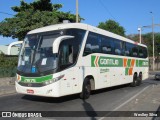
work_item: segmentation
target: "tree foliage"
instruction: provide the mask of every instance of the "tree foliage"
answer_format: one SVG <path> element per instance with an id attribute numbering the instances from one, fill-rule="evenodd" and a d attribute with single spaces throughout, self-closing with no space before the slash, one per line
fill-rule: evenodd
<path id="1" fill-rule="evenodd" d="M 151 57 L 153 54 L 153 44 L 152 33 L 146 33 L 148 34 L 144 34 L 142 37 L 143 42 L 148 46 L 149 54 Z M 155 46 L 154 44 L 155 48 L 155 56 L 159 56 L 160 50 L 160 33 L 156 33 L 154 34 L 155 38 Z"/>
<path id="2" fill-rule="evenodd" d="M 148 48 L 149 56 L 152 56 L 153 54 L 153 44 L 152 33 L 145 33 L 147 34 L 142 34 L 142 44 L 145 44 Z M 154 34 L 155 38 L 155 56 L 157 56 L 158 58 L 160 51 L 160 33 L 156 33 Z M 127 36 L 128 38 L 133 40 L 137 42 L 139 42 L 139 35 L 137 34 L 133 34 L 135 35 L 129 35 Z"/>
<path id="3" fill-rule="evenodd" d="M 114 33 L 122 36 L 125 36 L 125 29 L 121 26 L 120 26 L 118 22 L 116 22 L 113 20 L 108 20 L 105 22 L 100 22 L 98 26 L 100 28 Z"/>
<path id="4" fill-rule="evenodd" d="M 27 3 L 23 1 L 21 1 L 20 6 L 16 6 L 12 7 L 12 10 L 17 13 L 11 18 L 7 18 L 0 22 L 0 35 L 2 35 L 6 37 L 18 38 L 18 40 L 23 40 L 28 31 L 41 27 L 54 24 L 60 23 L 64 20 L 69 20 L 70 22 L 74 22 L 76 21 L 76 17 L 75 15 L 70 13 L 71 12 L 62 12 L 58 10 L 63 6 L 60 4 L 52 4 L 50 0 L 39 0 L 31 3 Z M 83 18 L 79 18 L 79 21 L 83 20 Z"/>
<path id="5" fill-rule="evenodd" d="M 16 75 L 16 71 L 17 61 L 18 58 L 14 56 L 5 56 L 4 54 L 0 54 L 0 78 L 3 77 L 14 77 Z"/>

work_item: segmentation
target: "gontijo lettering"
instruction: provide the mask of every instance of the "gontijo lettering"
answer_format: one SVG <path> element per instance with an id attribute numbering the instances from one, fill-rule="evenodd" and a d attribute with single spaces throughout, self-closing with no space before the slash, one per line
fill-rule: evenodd
<path id="1" fill-rule="evenodd" d="M 123 65 L 123 59 L 121 58 L 117 58 L 107 57 L 99 56 L 101 57 L 97 56 L 91 56 L 91 66 L 94 67 L 122 67 Z"/>
<path id="2" fill-rule="evenodd" d="M 118 65 L 119 63 L 119 61 L 118 60 L 110 59 L 100 59 L 100 64 L 103 65 Z"/>

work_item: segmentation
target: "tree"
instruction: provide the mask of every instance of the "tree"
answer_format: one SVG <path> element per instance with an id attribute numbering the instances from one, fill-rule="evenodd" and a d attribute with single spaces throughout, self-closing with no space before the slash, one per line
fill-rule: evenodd
<path id="1" fill-rule="evenodd" d="M 142 44 L 145 44 L 148 48 L 149 57 L 150 56 L 154 55 L 153 54 L 153 44 L 152 37 L 152 33 L 145 33 L 147 34 L 142 34 Z M 155 33 L 155 56 L 159 56 L 160 50 L 160 33 Z M 134 34 L 132 35 L 128 35 L 127 38 L 128 38 L 135 41 L 135 42 L 139 42 L 139 35 L 138 34 Z"/>
<path id="2" fill-rule="evenodd" d="M 57 11 L 63 6 L 60 4 L 52 4 L 50 0 L 38 0 L 31 3 L 27 3 L 22 0 L 20 6 L 16 6 L 12 7 L 12 10 L 17 13 L 11 18 L 7 18 L 0 22 L 0 35 L 2 35 L 6 37 L 18 38 L 18 40 L 23 40 L 28 31 L 41 27 L 55 24 L 60 23 L 64 20 L 68 20 L 71 22 L 75 22 L 76 20 L 76 16 L 74 15 L 69 12 L 64 13 L 66 12 Z M 83 20 L 83 18 L 79 18 L 79 21 Z"/>
<path id="3" fill-rule="evenodd" d="M 100 22 L 98 26 L 98 28 L 100 28 L 114 33 L 122 36 L 125 36 L 125 29 L 121 26 L 120 26 L 118 22 L 116 22 L 113 20 L 109 20 L 105 22 Z"/>
<path id="4" fill-rule="evenodd" d="M 143 35 L 142 34 L 142 38 L 145 45 L 146 44 L 148 48 L 149 54 L 151 57 L 153 54 L 153 44 L 152 33 L 148 33 Z M 160 33 L 156 33 L 154 34 L 155 38 L 155 46 L 154 44 L 155 48 L 155 56 L 159 56 L 160 50 Z"/>
<path id="5" fill-rule="evenodd" d="M 137 34 L 131 34 L 126 36 L 127 38 L 132 40 L 136 42 L 139 42 L 139 35 Z"/>

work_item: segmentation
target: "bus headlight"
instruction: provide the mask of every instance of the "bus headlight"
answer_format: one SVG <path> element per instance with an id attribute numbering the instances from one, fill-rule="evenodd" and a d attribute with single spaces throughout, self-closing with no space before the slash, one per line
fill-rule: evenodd
<path id="1" fill-rule="evenodd" d="M 17 78 L 16 81 L 19 82 L 21 81 L 21 76 L 17 74 Z"/>
<path id="2" fill-rule="evenodd" d="M 49 84 L 49 81 L 45 81 L 44 84 L 47 85 Z"/>
<path id="3" fill-rule="evenodd" d="M 63 75 L 60 76 L 55 78 L 54 78 L 50 80 L 45 81 L 44 84 L 47 85 L 51 84 L 58 81 L 65 76 Z"/>

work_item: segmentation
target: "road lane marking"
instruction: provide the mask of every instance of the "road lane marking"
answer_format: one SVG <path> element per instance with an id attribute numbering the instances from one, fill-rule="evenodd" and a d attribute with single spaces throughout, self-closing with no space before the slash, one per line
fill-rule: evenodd
<path id="1" fill-rule="evenodd" d="M 151 86 L 148 86 L 146 87 L 132 97 L 120 105 L 111 111 L 116 111 L 120 108 L 128 103 L 139 95 L 143 92 L 148 88 Z M 97 120 L 102 120 L 107 117 L 105 117 L 106 116 L 107 116 L 113 112 L 109 112 L 108 114 L 104 115 L 105 116 L 103 117 L 102 117 L 99 119 Z"/>
<path id="2" fill-rule="evenodd" d="M 115 111 L 117 110 L 132 100 L 143 92 L 149 87 L 151 86 L 148 86 L 146 87 L 139 92 L 129 99 L 122 104 L 117 107 L 112 111 Z"/>

